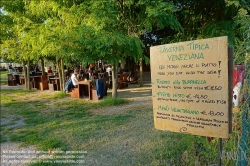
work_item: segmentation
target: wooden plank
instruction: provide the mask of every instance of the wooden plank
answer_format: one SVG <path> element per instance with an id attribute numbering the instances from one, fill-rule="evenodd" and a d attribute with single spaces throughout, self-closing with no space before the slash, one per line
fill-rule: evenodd
<path id="1" fill-rule="evenodd" d="M 152 88 L 153 102 L 154 120 L 155 128 L 161 130 L 166 130 L 204 136 L 224 138 L 228 138 L 229 134 L 230 120 L 229 110 L 230 100 L 233 97 L 229 97 L 228 58 L 228 44 L 227 37 L 217 37 L 219 38 L 214 38 L 191 41 L 155 46 L 150 48 L 150 56 L 151 72 Z"/>

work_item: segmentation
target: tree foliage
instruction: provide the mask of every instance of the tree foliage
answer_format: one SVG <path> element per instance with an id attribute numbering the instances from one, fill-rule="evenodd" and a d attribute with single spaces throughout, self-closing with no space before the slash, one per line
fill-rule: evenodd
<path id="1" fill-rule="evenodd" d="M 174 42 L 178 42 L 182 41 L 198 39 L 215 37 L 224 36 L 228 36 L 229 44 L 233 46 L 235 51 L 234 59 L 236 64 L 244 64 L 245 55 L 249 50 L 250 41 L 249 37 L 250 17 L 249 19 L 250 7 L 250 2 L 245 0 L 213 0 L 209 1 L 203 0 L 175 0 L 174 4 L 179 7 L 179 11 L 177 13 L 178 20 L 184 28 L 183 32 L 179 32 L 174 34 L 175 35 L 166 36 L 163 42 L 165 43 Z"/>
<path id="2" fill-rule="evenodd" d="M 55 61 L 63 60 L 65 64 L 69 64 L 73 62 L 81 63 L 92 62 L 96 60 L 105 60 L 112 64 L 127 57 L 133 59 L 137 62 L 142 58 L 146 59 L 146 55 L 148 52 L 144 49 L 156 44 L 177 42 L 189 40 L 222 36 L 228 36 L 230 45 L 234 46 L 235 50 L 235 64 L 243 64 L 250 45 L 249 34 L 250 20 L 249 15 L 250 7 L 250 2 L 246 0 L 212 0 L 208 1 L 204 0 L 174 0 L 170 1 L 164 0 L 100 0 L 96 1 L 92 0 L 85 0 L 59 1 L 55 0 L 45 1 L 36 0 L 32 1 L 28 0 L 15 0 L 13 1 L 0 1 L 0 9 L 1 27 L 0 31 L 1 57 L 7 59 L 22 61 L 30 60 L 35 62 L 42 58 L 55 59 Z"/>

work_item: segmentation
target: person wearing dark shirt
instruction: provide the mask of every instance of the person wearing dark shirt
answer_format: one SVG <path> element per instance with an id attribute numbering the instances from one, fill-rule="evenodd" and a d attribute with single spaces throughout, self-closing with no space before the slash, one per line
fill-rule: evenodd
<path id="1" fill-rule="evenodd" d="M 53 72 L 51 69 L 51 67 L 49 67 L 47 72 L 48 74 L 52 74 Z"/>
<path id="2" fill-rule="evenodd" d="M 121 71 L 125 72 L 129 72 L 127 65 L 125 63 L 123 70 Z"/>
<path id="3" fill-rule="evenodd" d="M 38 67 L 38 65 L 36 66 L 35 67 L 34 71 L 37 72 L 39 72 L 40 71 Z"/>

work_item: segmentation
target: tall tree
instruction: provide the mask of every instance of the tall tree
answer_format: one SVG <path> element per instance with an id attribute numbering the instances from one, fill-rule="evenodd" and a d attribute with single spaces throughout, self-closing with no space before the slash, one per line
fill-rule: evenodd
<path id="1" fill-rule="evenodd" d="M 167 36 L 167 34 L 163 34 L 166 36 L 162 43 L 178 42 L 183 41 L 222 36 L 228 36 L 229 42 L 230 45 L 234 46 L 235 54 L 234 59 L 236 64 L 242 64 L 245 58 L 246 52 L 249 52 L 247 45 L 250 45 L 249 34 L 250 20 L 249 22 L 250 6 L 250 2 L 245 0 L 212 0 L 208 1 L 204 0 L 174 0 L 175 5 L 178 6 L 179 10 L 177 14 L 178 19 L 184 28 L 183 32 L 173 33 L 173 35 Z"/>
<path id="2" fill-rule="evenodd" d="M 154 1 L 132 0 L 116 0 L 114 1 L 91 1 L 87 4 L 89 12 L 86 18 L 86 25 L 90 25 L 94 28 L 95 34 L 90 38 L 95 40 L 85 40 L 87 46 L 86 50 L 97 56 L 99 58 L 105 57 L 113 66 L 115 70 L 113 70 L 113 87 L 112 96 L 116 98 L 117 92 L 117 70 L 117 62 L 122 59 L 126 57 L 130 57 L 137 61 L 141 60 L 142 58 L 146 58 L 143 54 L 143 45 L 140 39 L 140 35 L 151 31 L 155 28 L 159 28 L 160 29 L 168 26 L 174 30 L 181 30 L 181 27 L 173 13 L 178 10 L 173 4 L 159 0 Z M 93 44 L 88 44 L 91 42 Z"/>
<path id="3" fill-rule="evenodd" d="M 71 55 L 75 55 L 80 52 L 78 48 L 78 44 L 76 41 L 78 34 L 76 30 L 79 25 L 78 17 L 74 17 L 77 2 L 78 3 L 82 1 L 71 1 L 73 2 L 65 1 L 31 1 L 29 4 L 28 9 L 32 14 L 38 17 L 43 17 L 43 23 L 39 30 L 39 35 L 36 45 L 37 51 L 44 57 L 51 56 L 55 57 L 60 80 L 60 87 L 64 87 L 65 80 L 64 69 L 64 62 L 68 60 L 69 62 L 73 58 L 75 58 Z M 63 90 L 63 88 L 60 89 Z"/>
<path id="4" fill-rule="evenodd" d="M 120 0 L 108 1 L 104 0 L 96 1 L 85 1 L 81 0 L 69 1 L 23 1 L 19 0 L 18 2 L 23 5 L 20 9 L 27 13 L 24 15 L 15 15 L 17 19 L 24 18 L 33 23 L 29 30 L 25 32 L 25 39 L 29 39 L 32 41 L 29 48 L 32 49 L 32 59 L 34 55 L 41 56 L 54 55 L 58 62 L 62 66 L 63 59 L 70 61 L 73 59 L 78 59 L 84 61 L 93 61 L 101 59 L 106 60 L 114 66 L 113 81 L 113 97 L 117 97 L 117 62 L 127 57 L 132 57 L 136 62 L 146 58 L 143 54 L 143 45 L 139 37 L 146 32 L 150 32 L 154 29 L 161 29 L 165 27 L 170 27 L 171 29 L 179 31 L 181 27 L 174 14 L 178 9 L 169 1 L 155 0 L 157 1 L 134 0 Z M 12 8 L 5 8 L 11 13 L 16 14 Z M 13 1 L 14 5 L 17 1 Z M 36 31 L 33 30 L 36 26 Z"/>
<path id="5" fill-rule="evenodd" d="M 36 53 L 33 47 L 33 42 L 35 39 L 37 26 L 42 21 L 38 18 L 34 18 L 31 14 L 27 12 L 26 8 L 27 4 L 26 1 L 18 0 L 10 2 L 2 1 L 1 0 L 0 7 L 4 13 L 4 17 L 8 18 L 13 22 L 10 24 L 5 22 L 3 31 L 5 32 L 5 36 L 4 40 L 1 40 L 2 44 L 1 45 L 1 57 L 8 59 L 12 59 L 23 63 L 24 72 L 26 68 L 25 65 L 27 65 L 27 74 L 25 71 L 25 80 L 26 78 L 25 84 L 26 89 L 30 88 L 29 70 L 30 66 L 29 66 L 32 61 L 36 61 L 39 58 Z"/>

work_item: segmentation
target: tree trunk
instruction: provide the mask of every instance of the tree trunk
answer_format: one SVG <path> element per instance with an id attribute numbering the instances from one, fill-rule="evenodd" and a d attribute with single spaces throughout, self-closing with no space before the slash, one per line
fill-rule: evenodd
<path id="1" fill-rule="evenodd" d="M 61 81 L 62 76 L 61 71 L 61 61 L 60 63 L 61 59 L 61 57 L 57 62 L 57 70 L 59 78 L 59 83 L 61 91 L 62 89 L 61 85 L 62 79 Z"/>
<path id="2" fill-rule="evenodd" d="M 117 88 L 118 74 L 118 60 L 115 60 L 115 61 L 112 67 L 112 97 L 113 99 L 117 97 Z"/>
<path id="3" fill-rule="evenodd" d="M 26 65 L 25 67 L 26 64 L 24 60 L 22 60 L 22 63 L 24 75 L 25 89 L 27 90 L 28 89 L 27 84 L 27 76 Z"/>
<path id="4" fill-rule="evenodd" d="M 27 79 L 26 84 L 26 89 L 30 90 L 31 89 L 30 86 L 31 86 L 30 83 L 30 59 L 28 59 L 27 64 L 27 77 L 26 81 Z"/>
<path id="5" fill-rule="evenodd" d="M 140 87 L 143 87 L 143 62 L 142 64 L 143 61 L 141 57 L 140 62 Z"/>
<path id="6" fill-rule="evenodd" d="M 60 86 L 62 87 L 61 90 L 62 92 L 64 90 L 65 84 L 65 80 L 64 67 L 64 61 L 62 57 L 61 59 L 61 74 L 62 78 L 60 80 Z"/>
<path id="7" fill-rule="evenodd" d="M 44 62 L 44 58 L 42 58 L 41 61 L 41 63 L 42 75 L 45 75 Z"/>

